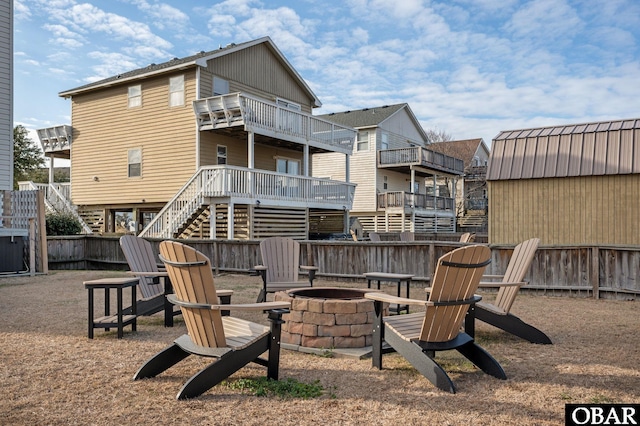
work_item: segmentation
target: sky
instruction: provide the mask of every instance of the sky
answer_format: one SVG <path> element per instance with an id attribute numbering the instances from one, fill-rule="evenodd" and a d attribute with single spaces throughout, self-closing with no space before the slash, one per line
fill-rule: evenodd
<path id="1" fill-rule="evenodd" d="M 14 122 L 30 130 L 71 123 L 71 102 L 58 97 L 59 92 L 154 63 L 269 36 L 322 102 L 315 115 L 407 102 L 424 128 L 445 133 L 455 139 L 483 138 L 489 147 L 499 131 L 640 117 L 640 1 L 636 0 L 306 0 L 238 0 L 216 1 L 192 0 L 14 0 Z"/>

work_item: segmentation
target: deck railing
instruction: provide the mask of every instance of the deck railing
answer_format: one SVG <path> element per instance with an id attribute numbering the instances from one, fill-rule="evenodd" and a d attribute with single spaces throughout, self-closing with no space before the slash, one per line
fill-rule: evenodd
<path id="1" fill-rule="evenodd" d="M 455 207 L 455 200 L 449 197 L 445 197 L 410 193 L 401 191 L 378 193 L 378 209 L 397 208 L 412 208 L 418 210 L 422 209 L 427 210 L 453 211 Z"/>
<path id="2" fill-rule="evenodd" d="M 208 98 L 195 100 L 193 105 L 199 128 L 204 130 L 243 125 L 247 128 L 262 134 L 302 143 L 308 143 L 317 147 L 332 151 L 351 153 L 357 132 L 352 128 L 340 125 L 302 112 L 289 109 L 267 100 L 241 93 L 235 93 Z"/>
<path id="3" fill-rule="evenodd" d="M 291 175 L 267 171 L 225 165 L 203 167 L 194 175 L 141 233 L 139 236 L 159 238 L 173 238 L 173 232 L 186 223 L 192 214 L 207 203 L 209 198 L 224 198 L 236 203 L 274 205 L 295 205 L 330 209 L 351 210 L 356 184 L 333 180 Z"/>
<path id="4" fill-rule="evenodd" d="M 464 164 L 463 160 L 453 157 L 421 147 L 404 148 L 383 150 L 379 151 L 379 157 L 378 161 L 380 166 L 398 165 L 420 165 L 425 167 L 432 168 L 456 174 L 462 174 L 464 170 Z"/>

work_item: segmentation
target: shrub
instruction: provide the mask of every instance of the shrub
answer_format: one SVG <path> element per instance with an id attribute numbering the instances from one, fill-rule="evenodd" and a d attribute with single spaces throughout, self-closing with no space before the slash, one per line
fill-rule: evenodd
<path id="1" fill-rule="evenodd" d="M 74 216 L 69 213 L 52 213 L 46 215 L 46 229 L 47 235 L 53 236 L 62 235 L 73 235 L 78 234 L 82 231 L 82 227 L 79 221 Z"/>

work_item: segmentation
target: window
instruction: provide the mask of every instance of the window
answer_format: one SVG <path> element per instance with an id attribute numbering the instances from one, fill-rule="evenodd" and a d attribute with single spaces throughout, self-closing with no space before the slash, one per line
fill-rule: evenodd
<path id="1" fill-rule="evenodd" d="M 222 145 L 217 145 L 217 163 L 218 165 L 222 165 L 227 164 L 227 147 Z"/>
<path id="2" fill-rule="evenodd" d="M 184 74 L 176 77 L 171 77 L 169 83 L 169 107 L 180 106 L 184 105 Z"/>
<path id="3" fill-rule="evenodd" d="M 381 133 L 381 140 L 380 149 L 383 150 L 387 150 L 389 145 L 388 144 L 388 134 L 386 133 Z"/>
<path id="4" fill-rule="evenodd" d="M 414 182 L 412 187 L 411 182 L 409 184 L 409 190 L 411 193 L 418 194 L 419 192 L 419 182 Z"/>
<path id="5" fill-rule="evenodd" d="M 357 136 L 357 151 L 368 151 L 369 149 L 369 132 L 359 132 Z"/>
<path id="6" fill-rule="evenodd" d="M 142 98 L 141 85 L 137 85 L 128 87 L 128 108 L 139 107 L 142 105 Z"/>
<path id="7" fill-rule="evenodd" d="M 295 175 L 299 175 L 300 163 L 301 161 L 287 158 L 277 158 L 276 163 L 276 171 L 279 173 L 283 173 Z"/>
<path id="8" fill-rule="evenodd" d="M 385 174 L 385 176 L 383 176 L 383 189 L 386 190 L 388 189 L 388 178 Z"/>
<path id="9" fill-rule="evenodd" d="M 128 150 L 128 177 L 141 177 L 141 148 L 137 148 Z"/>
<path id="10" fill-rule="evenodd" d="M 227 80 L 214 76 L 213 79 L 213 90 L 212 92 L 213 96 L 217 96 L 227 94 L 229 93 L 229 83 Z"/>

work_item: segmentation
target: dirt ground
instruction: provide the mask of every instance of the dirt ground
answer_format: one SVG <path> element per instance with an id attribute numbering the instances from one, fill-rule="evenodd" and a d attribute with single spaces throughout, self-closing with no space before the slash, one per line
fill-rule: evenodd
<path id="1" fill-rule="evenodd" d="M 347 425 L 375 424 L 436 425 L 563 425 L 566 403 L 640 403 L 640 302 L 586 299 L 519 294 L 512 312 L 546 332 L 555 344 L 535 346 L 483 323 L 477 325 L 477 341 L 501 363 L 509 379 L 503 381 L 487 376 L 454 352 L 437 354 L 458 388 L 457 395 L 439 391 L 398 354 L 385 355 L 383 371 L 371 367 L 371 359 L 326 357 L 282 350 L 280 376 L 310 383 L 317 379 L 324 388 L 324 396 L 312 399 L 288 399 L 253 396 L 221 384 L 194 400 L 176 401 L 176 392 L 188 378 L 212 360 L 192 356 L 156 378 L 133 382 L 133 375 L 141 364 L 187 330 L 180 319 L 173 328 L 164 328 L 161 315 L 139 318 L 137 333 L 126 327 L 124 339 L 117 339 L 114 331 L 96 330 L 94 340 L 87 339 L 87 292 L 81 283 L 86 280 L 125 275 L 118 271 L 56 271 L 34 277 L 0 277 L 0 425 L 86 425 L 153 424 L 228 425 L 304 425 L 308 424 Z M 246 275 L 220 275 L 215 282 L 218 288 L 234 289 L 233 303 L 254 302 L 261 279 Z M 252 363 L 231 377 L 263 377 L 265 368 Z M 365 282 L 339 283 L 319 279 L 315 285 L 366 287 Z M 389 286 L 383 289 L 393 294 L 395 287 Z M 260 316 L 249 319 L 264 321 Z"/>

